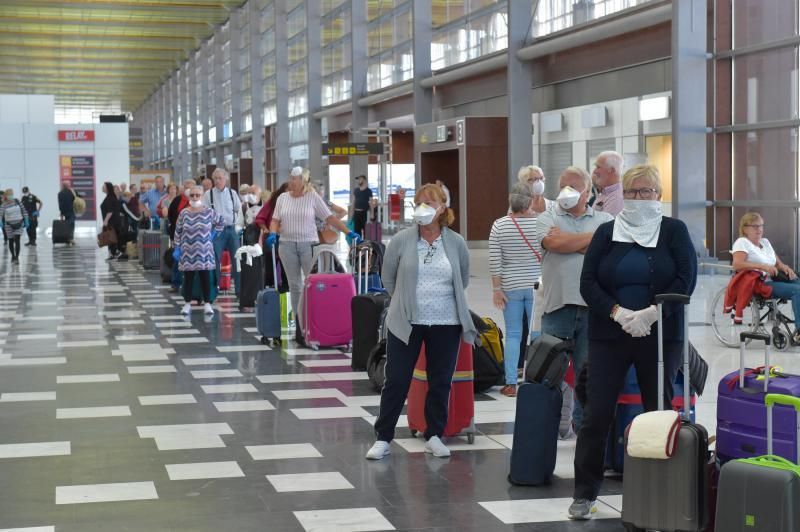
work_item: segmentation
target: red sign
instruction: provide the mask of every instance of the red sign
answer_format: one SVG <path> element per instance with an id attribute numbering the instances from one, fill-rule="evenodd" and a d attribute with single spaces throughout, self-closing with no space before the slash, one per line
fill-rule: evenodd
<path id="1" fill-rule="evenodd" d="M 58 130 L 59 141 L 87 141 L 94 142 L 94 130 Z"/>

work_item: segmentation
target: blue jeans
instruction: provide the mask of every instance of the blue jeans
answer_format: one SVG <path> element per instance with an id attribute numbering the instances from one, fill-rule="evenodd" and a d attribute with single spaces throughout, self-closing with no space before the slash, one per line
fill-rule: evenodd
<path id="1" fill-rule="evenodd" d="M 771 286 L 773 291 L 772 297 L 784 299 L 791 301 L 795 322 L 795 328 L 800 330 L 800 278 L 799 278 L 789 282 L 769 282 L 768 285 Z"/>
<path id="2" fill-rule="evenodd" d="M 568 305 L 552 312 L 542 315 L 542 333 L 551 335 L 559 338 L 573 340 L 575 346 L 571 356 L 574 373 L 577 377 L 588 358 L 588 308 L 574 305 Z M 576 401 L 573 416 L 574 426 L 576 433 L 580 428 L 583 415 L 583 406 L 580 401 Z"/>
<path id="3" fill-rule="evenodd" d="M 504 361 L 505 379 L 505 384 L 516 385 L 518 381 L 517 369 L 519 361 L 523 328 L 523 320 L 525 316 L 529 317 L 533 315 L 534 295 L 532 287 L 507 291 L 504 292 L 507 299 L 503 312 L 506 332 Z"/>
<path id="4" fill-rule="evenodd" d="M 217 283 L 221 277 L 220 269 L 222 255 L 224 250 L 228 250 L 231 261 L 231 271 L 232 279 L 235 285 L 235 292 L 237 296 L 239 295 L 240 285 L 239 273 L 236 266 L 236 262 L 234 259 L 236 255 L 236 251 L 239 247 L 239 236 L 234 226 L 226 226 L 222 232 L 218 234 L 213 243 L 216 260 L 216 267 Z"/>

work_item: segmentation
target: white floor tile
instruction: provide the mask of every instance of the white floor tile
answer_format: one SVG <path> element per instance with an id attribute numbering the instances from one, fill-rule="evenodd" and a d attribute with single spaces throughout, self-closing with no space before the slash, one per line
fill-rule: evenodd
<path id="1" fill-rule="evenodd" d="M 159 451 L 216 448 L 226 447 L 225 443 L 220 436 L 234 434 L 228 423 L 212 423 L 202 424 L 142 426 L 137 428 L 140 438 L 153 438 Z"/>
<path id="2" fill-rule="evenodd" d="M 298 444 L 285 444 L 267 445 L 245 446 L 245 448 L 253 460 L 277 460 L 301 458 L 315 458 L 324 456 L 310 443 L 300 443 Z"/>
<path id="3" fill-rule="evenodd" d="M 0 458 L 20 458 L 31 457 L 54 456 L 62 456 L 71 454 L 71 446 L 69 441 L 55 441 L 53 442 L 23 443 L 13 444 L 6 444 L 0 445 Z"/>
<path id="4" fill-rule="evenodd" d="M 166 361 L 170 358 L 164 353 L 157 353 L 121 353 L 122 359 L 126 362 L 155 361 Z"/>
<path id="5" fill-rule="evenodd" d="M 40 527 L 28 527 L 22 528 L 4 529 L 0 529 L 0 532 L 56 532 L 55 526 L 42 526 Z"/>
<path id="6" fill-rule="evenodd" d="M 50 365 L 66 364 L 66 357 L 30 357 L 28 358 L 21 358 L 6 360 L 0 360 L 0 367 L 27 366 Z"/>
<path id="7" fill-rule="evenodd" d="M 354 486 L 343 476 L 337 472 L 323 472 L 319 473 L 266 475 L 267 480 L 271 483 L 277 492 L 321 491 L 348 489 L 354 489 Z"/>
<path id="8" fill-rule="evenodd" d="M 469 444 L 465 436 L 460 436 L 449 438 L 444 438 L 443 440 L 446 446 L 452 451 L 474 451 L 497 450 L 507 450 L 503 445 L 485 436 L 477 435 L 473 444 Z M 401 447 L 410 453 L 420 453 L 424 452 L 425 439 L 421 438 L 405 438 L 397 439 L 393 440 Z"/>
<path id="9" fill-rule="evenodd" d="M 561 522 L 568 521 L 567 514 L 568 508 L 572 502 L 572 498 L 556 498 L 550 499 L 544 498 L 542 499 L 514 500 L 479 502 L 481 506 L 504 524 L 540 523 L 547 522 Z M 594 515 L 594 519 L 620 519 L 620 513 L 603 504 L 598 504 L 598 512 Z"/>
<path id="10" fill-rule="evenodd" d="M 176 322 L 174 321 L 181 322 L 186 319 L 181 316 L 153 316 L 149 318 L 156 323 L 167 322 Z"/>
<path id="11" fill-rule="evenodd" d="M 258 389 L 251 384 L 216 384 L 212 385 L 206 385 L 200 386 L 206 394 L 225 394 L 248 393 L 258 393 Z"/>
<path id="12" fill-rule="evenodd" d="M 47 392 L 30 392 L 4 393 L 0 394 L 0 402 L 16 402 L 39 401 L 51 401 L 56 400 L 56 391 L 49 391 Z"/>
<path id="13" fill-rule="evenodd" d="M 20 341 L 45 340 L 56 339 L 58 334 L 17 334 L 17 340 Z"/>
<path id="14" fill-rule="evenodd" d="M 133 334 L 131 335 L 119 335 L 115 337 L 115 340 L 119 342 L 124 342 L 147 341 L 153 341 L 156 339 L 154 335 L 150 334 Z"/>
<path id="15" fill-rule="evenodd" d="M 371 407 L 380 406 L 381 395 L 366 395 L 364 396 L 344 396 L 341 400 L 345 405 L 350 406 L 356 406 L 363 407 L 367 406 Z"/>
<path id="16" fill-rule="evenodd" d="M 173 322 L 155 322 L 155 326 L 159 328 L 165 329 L 180 328 L 193 328 L 193 324 L 189 322 Z M 162 330 L 162 334 L 166 334 L 163 332 Z"/>
<path id="17" fill-rule="evenodd" d="M 244 473 L 236 461 L 229 461 L 225 462 L 207 462 L 176 464 L 169 464 L 165 465 L 169 478 L 174 481 L 181 480 L 213 479 L 220 478 L 228 478 L 245 477 Z"/>
<path id="18" fill-rule="evenodd" d="M 192 344 L 209 343 L 208 339 L 204 337 L 168 337 L 166 341 L 170 344 Z"/>
<path id="19" fill-rule="evenodd" d="M 258 380 L 263 383 L 285 383 L 308 382 L 319 382 L 321 380 L 318 374 L 308 373 L 304 374 L 291 374 L 269 375 L 261 375 L 257 376 Z"/>
<path id="20" fill-rule="evenodd" d="M 108 320 L 108 325 L 111 326 L 137 325 L 143 325 L 145 324 L 144 320 Z"/>
<path id="21" fill-rule="evenodd" d="M 118 374 L 90 374 L 86 375 L 75 375 L 57 376 L 57 384 L 93 383 L 118 382 L 120 379 Z"/>
<path id="22" fill-rule="evenodd" d="M 195 358 L 182 358 L 181 360 L 183 364 L 187 366 L 210 365 L 222 365 L 231 364 L 230 360 L 225 357 L 199 357 Z"/>
<path id="23" fill-rule="evenodd" d="M 282 348 L 280 349 L 288 355 L 293 356 L 316 355 L 333 355 L 335 354 L 340 355 L 344 354 L 338 350 L 322 350 L 316 351 L 312 349 L 306 348 Z"/>
<path id="24" fill-rule="evenodd" d="M 162 336 L 188 335 L 198 335 L 201 333 L 196 329 L 171 329 L 161 330 L 160 332 Z"/>
<path id="25" fill-rule="evenodd" d="M 309 368 L 324 367 L 350 367 L 352 361 L 348 358 L 341 359 L 312 360 L 301 360 L 299 363 L 304 366 Z"/>
<path id="26" fill-rule="evenodd" d="M 291 409 L 291 412 L 299 419 L 304 420 L 327 419 L 350 418 L 355 418 L 368 416 L 371 414 L 360 407 L 352 407 L 347 406 L 343 407 L 329 407 L 299 408 Z"/>
<path id="27" fill-rule="evenodd" d="M 515 411 L 484 412 L 475 411 L 475 424 L 500 423 L 513 423 L 515 420 Z"/>
<path id="28" fill-rule="evenodd" d="M 108 340 L 84 340 L 82 341 L 65 341 L 57 342 L 57 348 L 76 348 L 97 347 L 108 346 Z"/>
<path id="29" fill-rule="evenodd" d="M 111 502 L 158 499 L 158 495 L 153 482 L 133 482 L 129 483 L 96 484 L 92 485 L 56 486 L 56 505 L 102 502 Z"/>
<path id="30" fill-rule="evenodd" d="M 368 375 L 364 372 L 333 372 L 331 373 L 318 373 L 315 375 L 319 375 L 320 379 L 324 381 L 339 381 L 362 380 L 368 380 Z"/>
<path id="31" fill-rule="evenodd" d="M 293 512 L 296 517 L 306 532 L 353 532 L 376 531 L 389 531 L 397 529 L 375 508 L 347 508 L 349 509 L 297 511 Z"/>
<path id="32" fill-rule="evenodd" d="M 341 391 L 335 388 L 309 388 L 307 389 L 285 390 L 276 390 L 271 392 L 280 400 L 297 400 L 306 399 L 329 398 L 335 398 L 343 401 L 345 396 Z"/>
<path id="33" fill-rule="evenodd" d="M 218 369 L 216 370 L 195 370 L 190 372 L 195 379 L 218 378 L 228 378 L 243 377 L 243 374 L 237 369 Z"/>
<path id="34" fill-rule="evenodd" d="M 250 318 L 255 319 L 255 314 L 251 312 L 249 313 L 242 313 L 236 312 L 232 313 L 226 312 L 225 313 L 223 309 L 222 313 L 228 318 L 237 319 L 243 319 Z"/>
<path id="35" fill-rule="evenodd" d="M 216 347 L 219 352 L 237 352 L 260 351 L 268 351 L 273 350 L 269 347 L 264 345 L 242 345 L 238 346 L 232 345 L 228 345 L 226 346 L 218 346 Z"/>
<path id="36" fill-rule="evenodd" d="M 107 407 L 94 407 L 72 408 L 60 408 L 56 410 L 56 419 L 75 419 L 92 418 L 115 417 L 124 417 L 131 416 L 131 412 L 128 406 L 109 406 Z"/>
<path id="37" fill-rule="evenodd" d="M 50 316 L 17 316 L 17 321 L 56 321 L 63 320 L 65 316 L 59 315 L 52 315 Z M 5 316 L 8 317 L 13 317 L 11 316 Z"/>
<path id="38" fill-rule="evenodd" d="M 127 367 L 129 374 L 144 374 L 167 373 L 176 373 L 177 369 L 171 365 L 143 365 L 141 366 L 131 366 Z"/>
<path id="39" fill-rule="evenodd" d="M 220 401 L 212 402 L 217 410 L 222 413 L 260 411 L 265 411 L 274 410 L 275 408 L 268 400 L 244 400 L 240 401 Z"/>
<path id="40" fill-rule="evenodd" d="M 183 404 L 195 404 L 197 402 L 194 396 L 190 394 L 176 394 L 172 395 L 160 395 L 140 396 L 138 397 L 139 401 L 142 406 L 164 405 Z"/>

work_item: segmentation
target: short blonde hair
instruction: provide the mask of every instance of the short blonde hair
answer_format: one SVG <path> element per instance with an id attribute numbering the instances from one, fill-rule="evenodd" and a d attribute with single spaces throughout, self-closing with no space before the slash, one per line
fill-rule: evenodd
<path id="1" fill-rule="evenodd" d="M 576 175 L 582 178 L 584 182 L 584 191 L 591 191 L 592 185 L 591 177 L 588 172 L 584 169 L 580 167 L 576 166 L 568 166 L 562 173 L 559 179 L 559 186 L 561 186 L 561 178 L 566 174 L 571 174 Z"/>
<path id="2" fill-rule="evenodd" d="M 745 226 L 750 225 L 754 222 L 761 220 L 763 223 L 763 217 L 759 213 L 755 212 L 746 212 L 741 218 L 739 224 L 739 236 L 745 236 L 744 229 Z"/>
<path id="3" fill-rule="evenodd" d="M 632 167 L 626 171 L 622 179 L 623 189 L 624 190 L 631 188 L 633 181 L 637 179 L 644 179 L 655 188 L 659 197 L 662 193 L 662 187 L 659 170 L 656 166 L 652 165 L 639 164 Z"/>
<path id="4" fill-rule="evenodd" d="M 445 207 L 446 197 L 441 187 L 434 183 L 428 183 L 417 189 L 414 199 L 414 203 L 418 205 L 420 203 L 420 199 L 423 195 L 431 199 L 438 201 L 444 208 L 443 212 L 439 215 L 438 221 L 441 227 L 449 227 L 455 220 L 455 216 L 452 209 Z"/>
<path id="5" fill-rule="evenodd" d="M 542 170 L 539 166 L 531 165 L 521 167 L 517 175 L 519 182 L 526 183 L 532 172 L 537 172 L 544 178 L 544 174 Z"/>

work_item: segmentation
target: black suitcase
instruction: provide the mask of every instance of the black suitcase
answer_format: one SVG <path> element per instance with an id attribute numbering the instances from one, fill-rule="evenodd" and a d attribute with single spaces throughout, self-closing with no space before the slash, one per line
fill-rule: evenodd
<path id="1" fill-rule="evenodd" d="M 474 392 L 479 393 L 483 392 L 494 386 L 499 385 L 504 383 L 504 368 L 500 365 L 492 354 L 483 346 L 478 344 L 477 340 L 473 347 Z"/>
<path id="2" fill-rule="evenodd" d="M 389 305 L 390 297 L 385 293 L 367 293 L 365 275 L 368 271 L 361 267 L 365 263 L 361 260 L 362 256 L 370 253 L 366 248 L 363 253 L 359 253 L 357 272 L 357 286 L 360 294 L 351 299 L 351 315 L 353 327 L 352 352 L 351 365 L 352 369 L 360 371 L 366 370 L 369 356 L 372 349 L 379 341 L 379 331 L 381 324 L 381 316 L 384 310 Z"/>
<path id="3" fill-rule="evenodd" d="M 510 471 L 507 478 L 512 484 L 537 486 L 551 483 L 556 463 L 559 425 L 561 418 L 562 394 L 559 387 L 551 387 L 543 384 L 526 382 L 518 387 Z"/>
<path id="4" fill-rule="evenodd" d="M 240 279 L 241 287 L 239 295 L 239 309 L 255 307 L 256 299 L 259 292 L 264 289 L 264 274 L 263 255 L 250 258 L 251 262 L 249 265 L 245 254 L 241 254 L 239 263 L 240 267 Z"/>
<path id="5" fill-rule="evenodd" d="M 53 220 L 52 229 L 52 240 L 53 244 L 68 244 L 70 241 L 70 227 L 69 222 L 62 220 Z"/>

